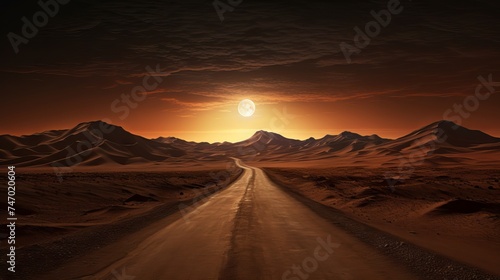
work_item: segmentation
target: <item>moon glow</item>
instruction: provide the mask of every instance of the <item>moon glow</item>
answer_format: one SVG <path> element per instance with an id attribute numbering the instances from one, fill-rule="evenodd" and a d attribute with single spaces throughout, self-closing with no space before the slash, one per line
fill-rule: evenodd
<path id="1" fill-rule="evenodd" d="M 256 109 L 254 102 L 249 99 L 245 99 L 241 101 L 238 106 L 238 111 L 241 115 L 245 117 L 249 117 L 253 115 Z"/>

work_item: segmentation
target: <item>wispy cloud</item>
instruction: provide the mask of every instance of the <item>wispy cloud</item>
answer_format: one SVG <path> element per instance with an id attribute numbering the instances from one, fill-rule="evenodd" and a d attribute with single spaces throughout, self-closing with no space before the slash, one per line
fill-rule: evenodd
<path id="1" fill-rule="evenodd" d="M 355 58 L 352 64 L 347 64 L 338 46 L 341 41 L 352 41 L 354 27 L 366 23 L 370 10 L 383 8 L 387 1 L 321 2 L 312 4 L 306 1 L 287 2 L 283 1 L 247 2 L 238 8 L 235 15 L 221 24 L 210 3 L 191 0 L 175 1 L 119 1 L 71 3 L 78 14 L 69 12 L 58 15 L 58 22 L 46 27 L 20 57 L 2 56 L 0 71 L 21 76 L 48 76 L 62 79 L 74 78 L 75 87 L 82 87 L 88 83 L 88 78 L 99 80 L 103 93 L 140 83 L 140 79 L 148 74 L 143 70 L 146 65 L 161 65 L 164 81 L 159 89 L 148 93 L 151 97 L 163 101 L 168 109 L 175 110 L 171 104 L 194 111 L 222 108 L 224 103 L 248 96 L 269 104 L 280 102 L 333 102 L 385 97 L 390 98 L 439 96 L 444 97 L 466 94 L 475 85 L 477 73 L 498 73 L 500 66 L 500 24 L 496 10 L 498 3 L 494 1 L 457 2 L 447 1 L 428 3 L 414 1 L 406 3 L 404 12 L 370 44 L 370 48 Z"/>

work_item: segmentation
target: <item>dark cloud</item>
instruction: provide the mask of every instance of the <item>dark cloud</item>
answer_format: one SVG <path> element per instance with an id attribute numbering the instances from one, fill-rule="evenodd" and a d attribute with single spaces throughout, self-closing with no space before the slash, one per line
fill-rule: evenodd
<path id="1" fill-rule="evenodd" d="M 499 4 L 495 1 L 400 1 L 404 8 L 401 14 L 392 16 L 391 22 L 361 53 L 352 55 L 352 64 L 347 63 L 338 44 L 342 42 L 353 44 L 354 26 L 362 27 L 373 19 L 369 11 L 385 9 L 388 1 L 346 1 L 340 4 L 329 1 L 257 1 L 245 0 L 232 12 L 227 12 L 222 23 L 210 1 L 79 1 L 75 0 L 62 7 L 58 14 L 26 45 L 21 45 L 19 54 L 15 55 L 6 39 L 3 43 L 1 71 L 16 76 L 20 82 L 25 77 L 71 77 L 81 78 L 81 85 L 75 80 L 75 86 L 80 87 L 93 78 L 109 77 L 99 87 L 104 90 L 137 84 L 147 65 L 161 65 L 165 73 L 165 82 L 151 94 L 165 102 L 193 108 L 213 106 L 249 92 L 267 102 L 286 100 L 294 102 L 334 102 L 340 100 L 385 96 L 389 98 L 409 96 L 450 96 L 466 94 L 477 83 L 476 78 L 479 74 L 500 74 L 500 22 L 498 18 Z M 27 8 L 25 4 L 20 7 L 7 7 L 12 9 L 4 35 L 8 32 L 20 33 L 22 15 L 31 16 L 37 7 Z M 103 93 L 93 92 L 88 95 L 98 95 Z"/>

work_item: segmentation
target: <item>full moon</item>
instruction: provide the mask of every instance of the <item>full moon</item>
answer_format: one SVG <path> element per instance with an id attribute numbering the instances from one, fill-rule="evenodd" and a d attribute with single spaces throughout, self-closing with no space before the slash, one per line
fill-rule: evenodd
<path id="1" fill-rule="evenodd" d="M 255 106 L 254 102 L 249 99 L 245 99 L 241 101 L 238 106 L 238 111 L 241 115 L 245 117 L 249 117 L 253 115 L 255 111 Z"/>

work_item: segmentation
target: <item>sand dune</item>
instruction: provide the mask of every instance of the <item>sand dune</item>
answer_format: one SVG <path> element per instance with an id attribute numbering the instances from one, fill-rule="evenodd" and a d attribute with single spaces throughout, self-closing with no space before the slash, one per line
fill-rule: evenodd
<path id="1" fill-rule="evenodd" d="M 264 169 L 270 178 L 287 189 L 332 208 L 339 210 L 351 217 L 397 236 L 408 242 L 493 273 L 500 276 L 498 264 L 500 245 L 500 216 L 499 179 L 500 173 L 498 169 L 484 170 L 475 170 L 467 168 L 441 169 L 430 167 L 420 167 L 406 180 L 391 191 L 382 175 L 387 169 L 341 168 L 285 168 L 281 167 Z"/>
<path id="2" fill-rule="evenodd" d="M 493 203 L 489 203 L 481 201 L 477 201 L 466 199 L 452 199 L 452 200 L 441 202 L 436 205 L 434 205 L 428 214 L 442 215 L 451 214 L 470 214 L 474 213 L 481 212 L 492 214 L 500 214 L 500 203 L 497 202 Z"/>
<path id="3" fill-rule="evenodd" d="M 130 133 L 117 126 L 113 126 L 97 121 L 80 124 L 70 130 L 50 131 L 34 135 L 17 137 L 6 135 L 0 137 L 2 152 L 7 155 L 0 163 L 5 164 L 15 164 L 19 166 L 38 166 L 53 165 L 62 166 L 85 165 L 90 166 L 110 164 L 116 164 L 120 165 L 143 162 L 158 162 L 173 157 L 179 157 L 185 155 L 184 151 L 173 147 L 168 144 L 150 140 Z"/>
<path id="4" fill-rule="evenodd" d="M 338 135 L 327 135 L 319 139 L 310 138 L 305 140 L 289 139 L 277 133 L 259 131 L 247 140 L 235 143 L 203 143 L 190 142 L 173 137 L 161 137 L 154 139 L 149 139 L 127 132 L 123 128 L 98 121 L 78 124 L 75 128 L 64 130 L 54 130 L 27 136 L 18 136 L 4 135 L 0 136 L 0 164 L 15 164 L 19 166 L 48 166 L 52 165 L 63 166 L 117 166 L 156 163 L 176 164 L 180 162 L 200 162 L 223 161 L 235 156 L 249 162 L 285 163 L 296 162 L 315 162 L 319 165 L 344 166 L 390 167 L 400 164 L 402 160 L 416 160 L 425 165 L 459 166 L 463 164 L 482 166 L 500 164 L 500 139 L 475 130 L 470 130 L 448 121 L 436 122 L 394 140 L 382 138 L 376 135 L 363 136 L 352 132 L 343 132 Z"/>
<path id="5" fill-rule="evenodd" d="M 22 234 L 18 237 L 25 251 L 44 249 L 58 251 L 58 247 L 51 245 L 71 235 L 78 240 L 95 240 L 94 230 L 108 232 L 108 226 L 127 227 L 131 218 L 135 223 L 142 218 L 173 211 L 170 206 L 200 197 L 200 191 L 211 193 L 223 186 L 217 172 L 226 169 L 231 157 L 241 158 L 255 166 L 264 166 L 272 179 L 283 184 L 295 192 L 343 212 L 351 217 L 432 251 L 496 274 L 500 274 L 497 264 L 499 246 L 493 240 L 499 240 L 498 220 L 500 203 L 498 198 L 500 155 L 500 139 L 444 121 L 436 122 L 397 139 L 385 139 L 375 135 L 365 136 L 350 132 L 303 140 L 290 139 L 275 133 L 260 130 L 247 140 L 235 143 L 195 143 L 172 137 L 149 139 L 129 133 L 122 128 L 97 121 L 80 124 L 71 129 L 50 131 L 26 136 L 0 135 L 0 164 L 15 164 L 22 168 L 23 191 L 18 194 L 17 213 L 23 220 Z M 52 171 L 41 173 L 38 168 L 50 168 L 51 164 L 79 168 L 63 175 L 65 180 L 59 181 Z M 401 163 L 416 157 L 423 159 L 403 173 Z M 388 187 L 387 172 L 396 172 L 392 178 L 399 182 L 394 190 Z M 239 176 L 234 169 L 227 183 Z M 68 257 L 82 252 L 74 249 Z M 0 206 L 5 210 L 7 202 L 0 202 Z M 54 261 L 52 268 L 59 266 Z"/>
<path id="6" fill-rule="evenodd" d="M 221 188 L 228 184 L 238 177 L 240 173 L 240 169 L 235 169 L 230 172 L 225 171 L 224 166 L 219 166 L 215 169 L 180 171 L 164 171 L 160 173 L 144 172 L 121 172 L 77 173 L 65 174 L 64 180 L 59 182 L 53 173 L 31 173 L 23 174 L 18 177 L 22 182 L 22 191 L 17 192 L 16 201 L 16 213 L 22 222 L 19 231 L 19 248 L 52 240 L 56 240 L 62 236 L 100 225 L 117 223 L 125 219 L 142 215 L 161 205 L 186 201 L 190 202 L 195 197 Z M 229 178 L 224 182 L 215 180 L 212 175 L 222 171 Z M 7 209 L 7 200 L 1 200 L 0 205 L 1 209 Z M 2 188 L 0 194 L 6 196 L 7 188 Z M 5 228 L 5 221 L 0 224 Z"/>

